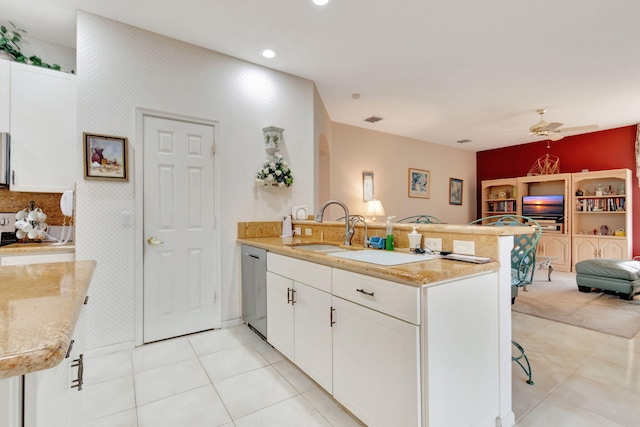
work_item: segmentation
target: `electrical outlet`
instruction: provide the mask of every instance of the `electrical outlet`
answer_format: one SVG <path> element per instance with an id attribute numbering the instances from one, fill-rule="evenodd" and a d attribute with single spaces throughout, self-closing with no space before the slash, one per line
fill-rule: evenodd
<path id="1" fill-rule="evenodd" d="M 453 240 L 453 253 L 458 254 L 466 255 L 470 255 L 475 256 L 475 245 L 474 241 L 469 241 Z"/>
<path id="2" fill-rule="evenodd" d="M 310 228 L 305 228 L 305 235 L 307 236 L 311 236 L 312 234 L 312 229 Z"/>
<path id="3" fill-rule="evenodd" d="M 295 227 L 294 232 L 295 235 L 301 235 L 301 228 L 299 227 Z"/>
<path id="4" fill-rule="evenodd" d="M 442 251 L 442 239 L 440 238 L 426 238 L 425 236 L 424 241 L 424 246 L 432 250 L 433 251 Z"/>

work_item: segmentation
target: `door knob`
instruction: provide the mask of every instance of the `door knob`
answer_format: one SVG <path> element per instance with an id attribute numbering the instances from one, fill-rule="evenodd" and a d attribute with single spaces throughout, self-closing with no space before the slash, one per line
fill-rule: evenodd
<path id="1" fill-rule="evenodd" d="M 147 239 L 147 243 L 150 245 L 160 245 L 164 244 L 164 242 L 156 239 L 157 238 L 151 237 Z"/>

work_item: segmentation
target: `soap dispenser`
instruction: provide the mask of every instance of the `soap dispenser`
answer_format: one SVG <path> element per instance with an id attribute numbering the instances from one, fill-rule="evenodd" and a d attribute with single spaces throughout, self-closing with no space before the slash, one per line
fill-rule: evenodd
<path id="1" fill-rule="evenodd" d="M 413 230 L 412 232 L 407 234 L 409 242 L 409 247 L 411 251 L 413 251 L 418 248 L 421 248 L 421 245 L 422 235 L 416 231 L 417 226 L 413 226 Z"/>
<path id="2" fill-rule="evenodd" d="M 387 218 L 386 229 L 386 236 L 385 249 L 389 251 L 393 251 L 394 249 L 394 244 L 393 227 L 391 221 L 396 216 L 388 216 Z"/>

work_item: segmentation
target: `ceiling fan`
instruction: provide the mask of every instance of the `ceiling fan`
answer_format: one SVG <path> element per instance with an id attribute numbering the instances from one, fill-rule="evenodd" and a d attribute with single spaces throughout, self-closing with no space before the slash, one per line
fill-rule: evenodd
<path id="1" fill-rule="evenodd" d="M 568 128 L 560 128 L 564 123 L 553 122 L 551 123 L 544 121 L 544 115 L 547 110 L 545 109 L 538 109 L 537 112 L 540 116 L 540 121 L 530 127 L 530 135 L 540 136 L 549 138 L 552 141 L 557 141 L 563 138 L 565 133 L 584 132 L 594 130 L 599 127 L 596 125 L 590 125 Z"/>

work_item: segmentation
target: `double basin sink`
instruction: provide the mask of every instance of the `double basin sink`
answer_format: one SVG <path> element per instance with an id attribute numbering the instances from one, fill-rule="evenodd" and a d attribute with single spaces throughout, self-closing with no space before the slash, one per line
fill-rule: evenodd
<path id="1" fill-rule="evenodd" d="M 431 255 L 379 250 L 371 250 L 367 249 L 361 250 L 357 250 L 345 249 L 339 246 L 324 244 L 310 244 L 308 245 L 300 245 L 292 246 L 293 249 L 315 252 L 339 258 L 352 260 L 387 266 L 399 265 L 426 261 L 438 258 L 436 255 Z"/>

